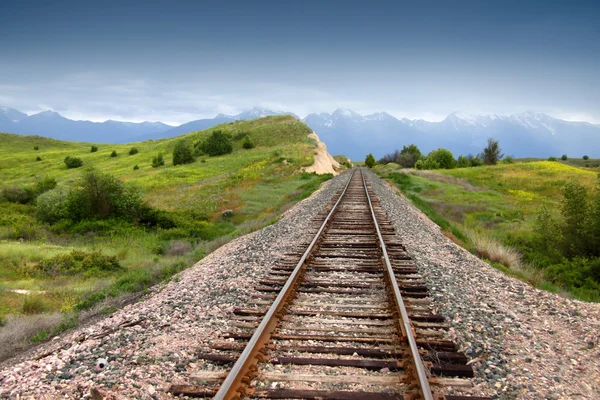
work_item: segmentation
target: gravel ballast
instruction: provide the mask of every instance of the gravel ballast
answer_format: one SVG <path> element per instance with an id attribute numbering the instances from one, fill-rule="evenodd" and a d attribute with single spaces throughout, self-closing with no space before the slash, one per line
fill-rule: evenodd
<path id="1" fill-rule="evenodd" d="M 247 304 L 252 287 L 269 269 L 305 239 L 311 218 L 325 207 L 346 182 L 348 174 L 344 173 L 327 182 L 320 190 L 288 211 L 278 223 L 225 245 L 166 284 L 156 288 L 140 302 L 127 306 L 95 324 L 69 332 L 41 347 L 27 360 L 4 368 L 0 373 L 0 398 L 92 398 L 91 389 L 113 398 L 171 398 L 166 391 L 170 384 L 187 384 L 189 375 L 208 367 L 194 356 L 196 349 L 207 347 L 227 329 L 232 309 Z M 385 182 L 368 172 L 373 187 L 407 249 L 427 282 L 437 312 L 448 319 L 451 337 L 473 361 L 476 373 L 475 386 L 466 393 L 504 399 L 600 399 L 599 343 L 600 305 L 565 299 L 553 294 L 535 289 L 496 270 L 447 239 L 436 226 Z"/>

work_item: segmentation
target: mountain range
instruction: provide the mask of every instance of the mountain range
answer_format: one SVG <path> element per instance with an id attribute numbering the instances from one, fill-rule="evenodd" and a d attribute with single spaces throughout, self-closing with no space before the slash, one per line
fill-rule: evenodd
<path id="1" fill-rule="evenodd" d="M 316 132 L 326 144 L 331 154 L 344 154 L 355 160 L 363 159 L 366 153 L 371 152 L 378 158 L 403 146 L 414 143 L 425 153 L 440 147 L 447 148 L 455 154 L 475 154 L 480 153 L 489 137 L 498 140 L 505 154 L 517 157 L 545 157 L 566 154 L 579 157 L 583 155 L 600 156 L 593 153 L 594 149 L 600 149 L 600 125 L 583 122 L 573 122 L 557 119 L 544 114 L 528 112 L 507 116 L 493 115 L 467 115 L 455 112 L 442 121 L 434 122 L 422 120 L 398 119 L 384 112 L 364 116 L 347 109 L 338 109 L 332 113 L 309 114 L 303 121 Z M 175 127 L 159 122 L 146 122 L 138 123 L 114 121 L 96 122 L 71 120 L 51 111 L 30 115 L 5 107 L 0 107 L 0 131 L 21 134 L 35 134 L 64 140 L 109 143 L 122 143 L 172 137 L 194 131 L 205 129 L 226 122 L 251 119 L 271 115 L 290 114 L 299 119 L 295 114 L 257 108 L 235 115 L 218 114 L 215 118 L 195 120 Z"/>

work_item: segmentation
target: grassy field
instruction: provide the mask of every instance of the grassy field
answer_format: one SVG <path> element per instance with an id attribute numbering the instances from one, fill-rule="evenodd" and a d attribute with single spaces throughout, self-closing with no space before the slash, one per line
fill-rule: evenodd
<path id="1" fill-rule="evenodd" d="M 598 170 L 578 168 L 560 162 L 538 161 L 471 168 L 429 171 L 403 170 L 396 164 L 375 167 L 375 171 L 381 176 L 396 184 L 404 193 L 452 238 L 470 250 L 491 261 L 506 272 L 525 280 L 539 287 L 553 291 L 568 290 L 574 296 L 587 300 L 600 301 L 600 293 L 561 287 L 561 282 L 552 282 L 552 276 L 545 276 L 540 266 L 541 257 L 536 242 L 534 231 L 537 216 L 542 206 L 546 206 L 555 217 L 559 217 L 559 205 L 562 198 L 561 189 L 569 180 L 576 180 L 592 190 L 596 186 Z M 491 244 L 500 248 L 495 255 L 481 248 Z"/>
<path id="2" fill-rule="evenodd" d="M 238 121 L 171 139 L 118 145 L 96 144 L 98 151 L 91 152 L 92 143 L 67 142 L 33 136 L 0 134 L 0 186 L 32 187 L 47 176 L 56 179 L 59 187 L 74 188 L 79 184 L 84 170 L 91 167 L 114 176 L 140 190 L 148 204 L 167 213 L 177 220 L 193 221 L 196 232 L 191 237 L 188 231 L 177 226 L 170 229 L 150 228 L 122 220 L 61 221 L 53 225 L 40 222 L 36 217 L 36 203 L 18 204 L 6 201 L 0 202 L 0 324 L 8 316 L 58 312 L 69 313 L 91 307 L 102 300 L 125 293 L 138 292 L 190 265 L 215 248 L 236 236 L 259 228 L 276 221 L 282 210 L 311 193 L 331 175 L 320 176 L 300 172 L 303 167 L 312 164 L 316 142 L 306 137 L 310 129 L 290 116 L 277 116 L 248 121 Z M 29 274 L 32 268 L 44 260 L 74 251 L 101 251 L 103 255 L 114 256 L 123 268 L 119 272 L 90 275 L 42 277 Z M 179 140 L 199 142 L 217 128 L 232 136 L 233 150 L 231 154 L 215 157 L 199 156 L 195 163 L 173 166 L 171 153 Z M 83 168 L 67 169 L 63 160 L 69 156 L 83 159 Z M 152 168 L 152 158 L 162 153 L 166 164 L 157 168 Z M 247 135 L 257 144 L 254 149 L 242 149 L 242 142 Z M 35 337 L 42 339 L 53 332 L 47 330 L 45 335 Z M 137 154 L 128 154 L 135 146 Z M 117 151 L 117 157 L 110 157 L 113 151 Z"/>

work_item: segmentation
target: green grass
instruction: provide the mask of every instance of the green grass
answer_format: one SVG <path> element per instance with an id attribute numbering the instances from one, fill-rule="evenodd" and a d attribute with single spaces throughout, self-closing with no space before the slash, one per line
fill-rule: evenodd
<path id="1" fill-rule="evenodd" d="M 332 177 L 301 173 L 302 168 L 313 163 L 315 142 L 306 136 L 312 130 L 291 116 L 276 116 L 247 121 L 238 121 L 171 139 L 117 145 L 68 142 L 33 136 L 25 136 L 0 133 L 0 182 L 5 186 L 33 187 L 36 182 L 46 177 L 56 178 L 59 187 L 76 188 L 85 168 L 92 167 L 116 177 L 139 188 L 150 205 L 170 213 L 176 221 L 187 221 L 194 224 L 196 235 L 191 237 L 188 228 L 150 229 L 119 220 L 70 222 L 62 221 L 52 226 L 38 222 L 34 204 L 16 204 L 0 201 L 0 320 L 8 314 L 23 314 L 24 295 L 13 290 L 28 290 L 33 293 L 38 304 L 31 308 L 51 312 L 89 309 L 107 298 L 144 291 L 153 284 L 167 279 L 231 239 L 274 222 L 282 210 L 316 190 L 323 181 Z M 82 276 L 32 277 L 27 272 L 43 259 L 70 252 L 76 249 L 90 252 L 100 250 L 105 254 L 117 257 L 125 271 L 87 278 Z M 192 164 L 172 166 L 172 152 L 179 139 L 197 143 L 219 128 L 233 137 L 233 153 L 216 157 L 201 156 Z M 189 243 L 189 252 L 173 256 L 166 253 L 175 239 Z M 66 156 L 82 158 L 83 168 L 67 169 L 63 161 Z M 152 157 L 163 153 L 165 165 L 158 168 L 151 167 Z M 242 148 L 242 142 L 247 135 L 253 140 L 257 147 L 247 150 Z M 224 210 L 232 210 L 232 216 L 226 220 L 221 217 Z M 132 146 L 139 151 L 135 154 L 128 154 Z M 92 145 L 99 147 L 95 153 L 90 151 Z M 119 157 L 109 156 L 115 150 Z"/>
<path id="2" fill-rule="evenodd" d="M 374 172 L 395 183 L 403 193 L 450 237 L 455 236 L 461 245 L 484 258 L 490 257 L 482 247 L 492 248 L 493 258 L 512 260 L 503 266 L 505 272 L 508 268 L 512 275 L 541 288 L 550 288 L 554 291 L 559 291 L 560 282 L 550 283 L 553 277 L 543 273 L 540 263 L 540 251 L 535 242 L 534 228 L 539 210 L 545 204 L 558 219 L 562 187 L 570 180 L 576 180 L 591 189 L 596 186 L 598 170 L 574 167 L 561 162 L 535 161 L 474 168 L 466 168 L 447 170 L 398 172 L 401 168 L 394 164 L 374 167 Z M 590 301 L 597 301 L 599 295 L 566 284 L 571 296 Z M 520 253 L 520 257 L 508 256 L 515 249 Z M 503 264 L 493 263 L 496 267 Z"/>

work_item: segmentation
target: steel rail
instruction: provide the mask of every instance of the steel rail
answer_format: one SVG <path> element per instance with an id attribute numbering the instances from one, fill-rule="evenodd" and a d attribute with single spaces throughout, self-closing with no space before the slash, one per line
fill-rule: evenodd
<path id="1" fill-rule="evenodd" d="M 384 241 L 380 230 L 362 170 L 360 170 L 361 175 L 370 210 L 376 230 L 386 267 L 387 276 L 391 285 L 394 296 L 394 302 L 402 320 L 400 325 L 403 336 L 407 339 L 414 366 L 416 371 L 423 399 L 430 400 L 434 399 L 430 386 L 426 370 L 423 364 L 413 332 L 409 317 L 397 283 L 393 269 L 391 265 Z"/>
<path id="2" fill-rule="evenodd" d="M 277 315 L 285 304 L 300 274 L 306 260 L 312 251 L 331 217 L 344 196 L 356 171 L 356 168 L 352 173 L 342 193 L 337 201 L 326 217 L 323 223 L 287 280 L 284 286 L 273 303 L 241 354 L 217 392 L 214 398 L 216 400 L 227 400 L 240 398 L 242 393 L 238 392 L 243 385 L 243 381 L 246 376 L 253 368 L 258 361 L 256 357 L 260 351 L 268 342 L 271 334 L 275 328 L 278 322 Z"/>

